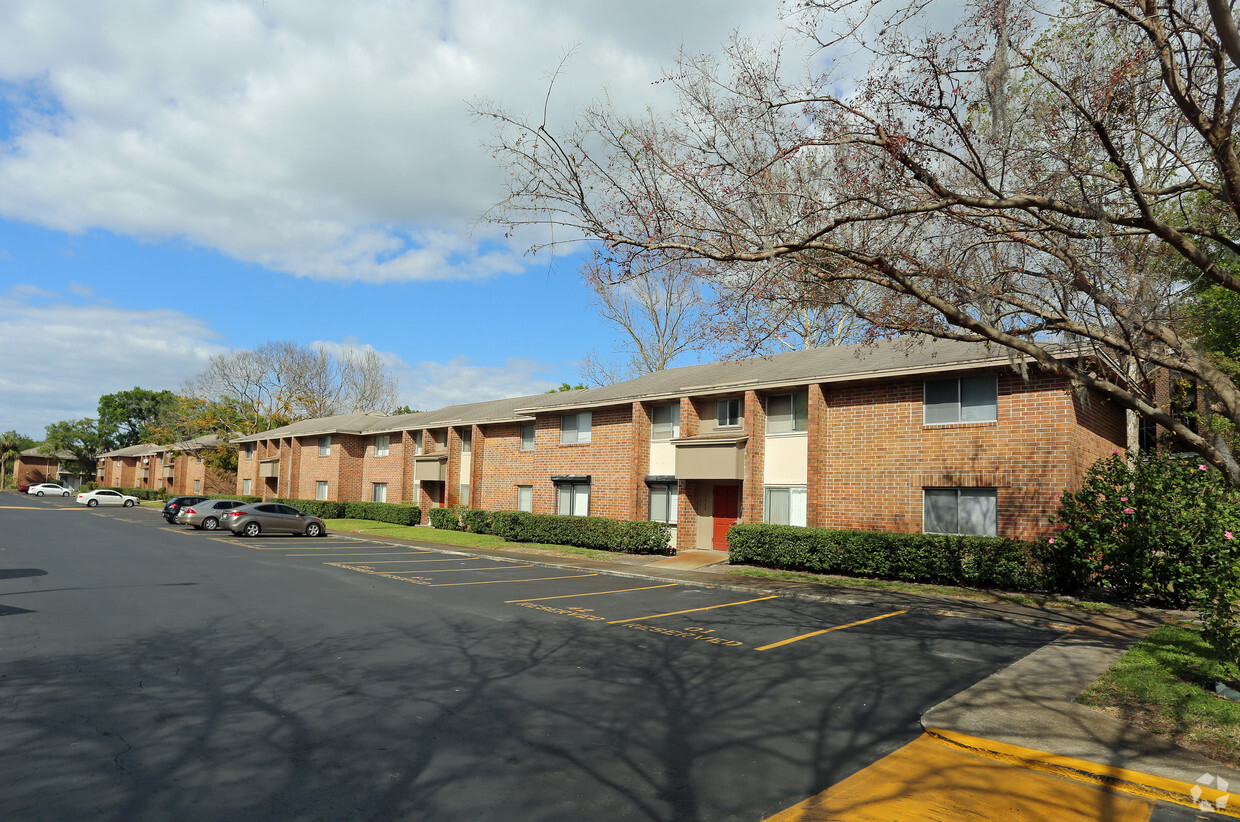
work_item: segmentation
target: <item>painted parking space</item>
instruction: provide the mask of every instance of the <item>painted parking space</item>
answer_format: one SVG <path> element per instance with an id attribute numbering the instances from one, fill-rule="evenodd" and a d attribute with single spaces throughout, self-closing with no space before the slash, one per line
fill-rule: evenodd
<path id="1" fill-rule="evenodd" d="M 876 611 L 870 607 L 808 603 L 775 595 L 757 597 L 681 583 L 619 585 L 615 576 L 500 558 L 490 558 L 350 536 L 291 542 L 283 536 L 244 540 L 225 535 L 220 541 L 254 550 L 284 550 L 284 556 L 297 560 L 318 560 L 328 567 L 429 589 L 468 588 L 498 605 L 545 617 L 594 623 L 600 629 L 639 632 L 668 640 L 713 644 L 737 650 L 776 654 L 834 647 L 836 641 L 851 642 L 859 636 L 878 638 L 933 632 L 922 615 L 909 616 L 905 610 Z"/>

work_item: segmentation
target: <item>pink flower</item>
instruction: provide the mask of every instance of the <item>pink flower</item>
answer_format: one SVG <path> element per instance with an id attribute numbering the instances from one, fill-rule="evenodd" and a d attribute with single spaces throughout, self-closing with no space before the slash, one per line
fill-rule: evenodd
<path id="1" fill-rule="evenodd" d="M 1205 464 L 1200 464 L 1198 467 L 1199 470 L 1204 471 L 1208 470 L 1208 466 Z"/>
<path id="2" fill-rule="evenodd" d="M 1127 497 L 1122 497 L 1121 496 L 1120 501 L 1125 502 L 1129 501 Z"/>
<path id="3" fill-rule="evenodd" d="M 1228 540 L 1233 540 L 1234 538 L 1233 534 L 1229 531 L 1225 531 L 1224 533 L 1224 537 Z"/>
<path id="4" fill-rule="evenodd" d="M 1133 508 L 1129 507 L 1130 508 L 1125 508 L 1123 511 L 1124 514 L 1132 514 L 1136 512 Z"/>
<path id="5" fill-rule="evenodd" d="M 1056 542 L 1055 538 L 1051 537 L 1053 538 L 1049 538 L 1048 541 L 1050 544 L 1054 544 Z"/>

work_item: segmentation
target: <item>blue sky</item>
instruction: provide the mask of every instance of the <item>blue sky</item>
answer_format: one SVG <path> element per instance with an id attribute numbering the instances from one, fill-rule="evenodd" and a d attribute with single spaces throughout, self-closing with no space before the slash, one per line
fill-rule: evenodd
<path id="1" fill-rule="evenodd" d="M 631 1 L 620 19 L 612 3 L 565 4 L 542 0 L 447 2 L 440 0 L 128 0 L 97 4 L 66 0 L 8 0 L 0 42 L 0 426 L 38 437 L 48 422 L 94 414 L 98 395 L 135 386 L 175 389 L 216 354 L 276 340 L 373 347 L 401 382 L 401 401 L 420 408 L 536 392 L 577 378 L 578 361 L 592 348 L 608 351 L 615 337 L 588 309 L 573 250 L 528 258 L 532 235 L 507 239 L 478 216 L 502 195 L 502 173 L 482 146 L 489 129 L 468 116 L 468 102 L 486 97 L 517 111 L 540 111 L 548 77 L 566 51 L 576 50 L 558 84 L 551 116 L 562 124 L 605 91 L 631 111 L 667 105 L 664 85 L 652 85 L 680 48 L 714 52 L 736 27 L 758 37 L 778 33 L 777 4 L 734 0 Z"/>

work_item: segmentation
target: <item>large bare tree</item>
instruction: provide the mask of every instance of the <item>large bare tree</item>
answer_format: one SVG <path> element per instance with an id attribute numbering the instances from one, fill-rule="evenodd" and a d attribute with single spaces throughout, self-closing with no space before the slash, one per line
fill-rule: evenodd
<path id="1" fill-rule="evenodd" d="M 1182 311 L 1187 286 L 1204 283 L 1240 294 L 1240 283 L 1228 263 L 1240 250 L 1240 163 L 1234 130 L 1240 97 L 1240 35 L 1223 0 L 968 0 L 953 7 L 954 28 L 934 30 L 943 9 L 927 3 L 902 4 L 880 24 L 880 0 L 804 0 L 789 10 L 792 26 L 818 40 L 820 58 L 865 52 L 870 70 L 853 86 L 826 72 L 791 79 L 779 53 L 735 38 L 720 57 L 683 55 L 666 78 L 680 97 L 672 113 L 629 116 L 605 102 L 590 106 L 563 129 L 484 103 L 476 111 L 496 121 L 495 149 L 512 173 L 510 193 L 491 215 L 509 226 L 547 222 L 594 240 L 610 264 L 624 268 L 648 254 L 674 254 L 712 262 L 717 277 L 746 278 L 752 270 L 776 281 L 812 281 L 879 331 L 998 343 L 1164 427 L 1240 486 L 1240 469 L 1224 438 L 1180 421 L 1154 399 L 1150 377 L 1159 372 L 1177 372 L 1206 389 L 1218 419 L 1240 427 L 1240 388 L 1186 330 Z M 1064 358 L 1055 348 L 1066 341 L 1079 347 L 1080 357 Z"/>

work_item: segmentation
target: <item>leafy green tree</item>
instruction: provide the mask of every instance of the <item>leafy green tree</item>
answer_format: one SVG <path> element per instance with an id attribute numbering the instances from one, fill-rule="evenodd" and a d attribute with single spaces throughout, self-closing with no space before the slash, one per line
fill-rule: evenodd
<path id="1" fill-rule="evenodd" d="M 69 420 L 52 423 L 45 427 L 45 438 L 40 450 L 46 454 L 54 454 L 61 451 L 66 451 L 72 454 L 79 471 L 88 474 L 93 474 L 100 454 L 113 449 L 114 443 L 105 433 L 101 432 L 97 423 L 92 417 L 76 420 Z"/>
<path id="2" fill-rule="evenodd" d="M 420 413 L 417 409 L 412 409 L 409 405 L 405 404 L 397 407 L 391 412 L 392 416 L 416 413 Z"/>
<path id="3" fill-rule="evenodd" d="M 14 467 L 15 462 L 21 451 L 32 447 L 37 443 L 34 439 L 17 433 L 14 429 L 0 434 L 0 489 L 5 488 L 5 478 Z"/>
<path id="4" fill-rule="evenodd" d="M 588 387 L 584 384 L 580 383 L 576 385 L 572 385 L 567 382 L 562 382 L 558 388 L 550 389 L 543 393 L 550 394 L 585 389 Z"/>
<path id="5" fill-rule="evenodd" d="M 176 399 L 172 391 L 151 391 L 136 386 L 132 389 L 101 396 L 98 405 L 98 430 L 110 435 L 117 447 L 122 448 L 138 444 L 143 438 L 144 428 L 156 422 L 165 408 Z"/>

